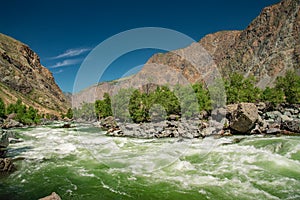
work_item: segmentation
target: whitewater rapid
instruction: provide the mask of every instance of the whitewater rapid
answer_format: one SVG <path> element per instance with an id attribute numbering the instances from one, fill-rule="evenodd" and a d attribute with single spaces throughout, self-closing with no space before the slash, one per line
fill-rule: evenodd
<path id="1" fill-rule="evenodd" d="M 3 181 L 0 186 L 0 197 L 9 197 L 9 199 L 36 199 L 54 191 L 58 193 L 64 199 L 217 199 L 300 199 L 300 138 L 286 136 L 282 137 L 246 136 L 227 137 L 216 139 L 212 137 L 201 139 L 142 139 L 109 137 L 102 131 L 88 124 L 74 124 L 75 128 L 67 129 L 60 128 L 61 122 L 51 125 L 25 129 L 15 129 L 23 142 L 10 145 L 9 155 L 21 159 L 15 163 L 19 170 Z M 235 138 L 245 138 L 239 143 L 234 143 Z"/>

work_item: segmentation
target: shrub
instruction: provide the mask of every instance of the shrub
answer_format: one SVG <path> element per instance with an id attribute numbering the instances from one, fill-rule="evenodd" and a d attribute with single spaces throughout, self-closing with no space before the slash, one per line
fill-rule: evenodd
<path id="1" fill-rule="evenodd" d="M 5 117 L 6 109 L 5 110 L 5 105 L 2 99 L 0 97 L 0 116 L 1 118 Z"/>
<path id="2" fill-rule="evenodd" d="M 235 73 L 233 73 L 230 77 L 229 81 L 225 81 L 225 87 L 227 99 L 227 103 L 232 104 L 230 103 L 249 102 L 256 102 L 260 100 L 260 98 L 261 90 L 255 86 L 255 78 L 253 77 L 244 78 L 241 74 Z"/>
<path id="3" fill-rule="evenodd" d="M 281 90 L 284 94 L 285 96 L 285 101 L 292 104 L 295 103 L 300 103 L 300 76 L 295 73 L 295 71 L 287 71 L 285 77 L 279 77 L 277 78 L 275 87 L 277 90 Z"/>

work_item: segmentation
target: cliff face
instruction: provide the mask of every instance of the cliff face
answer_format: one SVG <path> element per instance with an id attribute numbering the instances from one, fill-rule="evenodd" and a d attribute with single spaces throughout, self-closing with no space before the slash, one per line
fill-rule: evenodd
<path id="1" fill-rule="evenodd" d="M 172 81 L 176 81 L 179 73 L 186 80 L 191 83 L 205 80 L 214 75 L 212 66 L 216 66 L 222 76 L 226 78 L 233 72 L 244 74 L 244 76 L 254 75 L 257 81 L 257 85 L 262 88 L 268 86 L 272 86 L 277 77 L 284 75 L 287 70 L 294 69 L 300 73 L 300 0 L 284 0 L 279 3 L 269 7 L 264 8 L 261 13 L 245 30 L 239 31 L 223 31 L 207 35 L 197 43 L 186 48 L 162 54 L 163 53 L 156 54 L 151 57 L 143 69 L 134 78 L 140 77 L 146 73 L 158 78 L 161 74 L 165 74 L 164 78 Z M 95 98 L 99 99 L 104 92 L 110 92 L 113 87 L 108 87 L 104 84 L 99 84 L 95 89 L 102 92 L 95 92 Z M 168 70 L 165 67 L 157 68 L 152 67 L 158 65 L 163 66 L 167 66 L 176 73 L 172 76 L 167 75 Z M 196 63 L 200 66 L 195 67 L 195 63 L 189 62 L 198 56 L 199 57 Z M 84 92 L 74 96 L 80 100 L 80 96 L 84 97 Z M 155 78 L 156 83 L 160 83 L 161 79 Z M 204 48 L 207 52 L 203 52 L 199 46 Z M 209 62 L 210 58 L 214 63 Z M 185 59 L 191 57 L 193 59 Z"/>
<path id="2" fill-rule="evenodd" d="M 284 0 L 277 4 L 264 8 L 259 16 L 243 31 L 223 31 L 207 35 L 198 42 L 212 57 L 222 75 L 226 77 L 233 72 L 238 72 L 244 74 L 245 76 L 254 75 L 258 82 L 258 86 L 265 87 L 268 85 L 272 85 L 277 76 L 283 76 L 288 69 L 294 69 L 299 70 L 300 66 L 300 4 L 300 0 Z M 166 54 L 154 55 L 147 63 L 156 63 L 170 66 L 176 69 L 182 66 L 182 72 L 189 81 L 194 82 L 186 72 L 193 68 L 191 65 L 185 63 L 180 56 L 172 55 L 169 53 Z M 200 73 L 198 76 L 202 76 Z"/>
<path id="3" fill-rule="evenodd" d="M 54 78 L 49 70 L 41 65 L 38 55 L 34 52 L 26 45 L 12 38 L 2 34 L 0 34 L 0 96 L 6 104 L 15 102 L 19 97 L 27 106 L 32 106 L 37 109 L 42 113 L 46 113 L 58 115 L 61 112 L 65 112 L 69 104 L 62 92 L 55 82 Z"/>

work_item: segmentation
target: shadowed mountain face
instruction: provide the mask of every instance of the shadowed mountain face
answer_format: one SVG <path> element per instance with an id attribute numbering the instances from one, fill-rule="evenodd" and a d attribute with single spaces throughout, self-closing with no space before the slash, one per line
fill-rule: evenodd
<path id="1" fill-rule="evenodd" d="M 197 43 L 192 44 L 186 48 L 162 54 L 156 54 L 150 58 L 144 68 L 137 75 L 130 77 L 131 83 L 140 81 L 144 83 L 154 78 L 153 83 L 161 83 L 167 80 L 173 85 L 180 76 L 179 84 L 184 80 L 190 83 L 201 81 L 209 82 L 218 76 L 217 70 L 222 77 L 226 78 L 233 72 L 244 74 L 244 76 L 254 75 L 257 81 L 257 85 L 262 88 L 268 86 L 272 86 L 277 77 L 285 75 L 286 71 L 290 69 L 294 69 L 300 73 L 300 0 L 284 0 L 279 3 L 269 7 L 264 8 L 259 16 L 243 31 L 223 31 L 207 35 Z M 94 86 L 74 95 L 73 101 L 73 105 L 78 106 L 82 102 L 92 102 L 96 99 L 101 99 L 105 92 L 112 93 L 116 90 L 114 85 L 128 87 L 128 79 L 122 79 L 112 82 L 104 83 Z M 164 80 L 157 79 L 164 73 Z M 175 72 L 170 75 L 169 70 Z M 88 91 L 91 95 L 86 95 Z M 158 65 L 162 66 L 159 69 Z"/>
<path id="2" fill-rule="evenodd" d="M 57 85 L 50 71 L 41 65 L 38 55 L 34 52 L 26 45 L 12 38 L 2 34 L 0 34 L 0 96 L 6 104 L 15 103 L 18 99 L 22 99 L 23 103 L 29 106 L 32 106 L 37 109 L 42 113 L 47 113 L 57 115 L 61 112 L 65 112 L 69 104 L 59 87 Z"/>

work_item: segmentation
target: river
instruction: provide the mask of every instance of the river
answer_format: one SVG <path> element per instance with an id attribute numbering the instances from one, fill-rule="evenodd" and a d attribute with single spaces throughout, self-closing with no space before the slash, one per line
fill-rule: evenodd
<path id="1" fill-rule="evenodd" d="M 99 200 L 156 199 L 193 200 L 210 199 L 214 200 L 219 199 L 300 199 L 300 137 L 290 136 L 277 137 L 273 136 L 265 137 L 261 135 L 251 136 L 238 136 L 216 139 L 212 137 L 201 139 L 142 139 L 109 137 L 97 128 L 87 124 L 76 124 L 76 127 L 68 129 L 59 128 L 62 123 L 55 123 L 50 125 L 15 130 L 23 142 L 10 145 L 8 155 L 17 158 L 24 158 L 15 162 L 19 170 L 7 177 L 1 178 L 0 187 L 0 199 L 18 200 L 37 199 L 50 194 L 54 191 L 60 195 L 63 200 L 72 199 Z M 232 141 L 241 141 L 236 144 Z"/>

